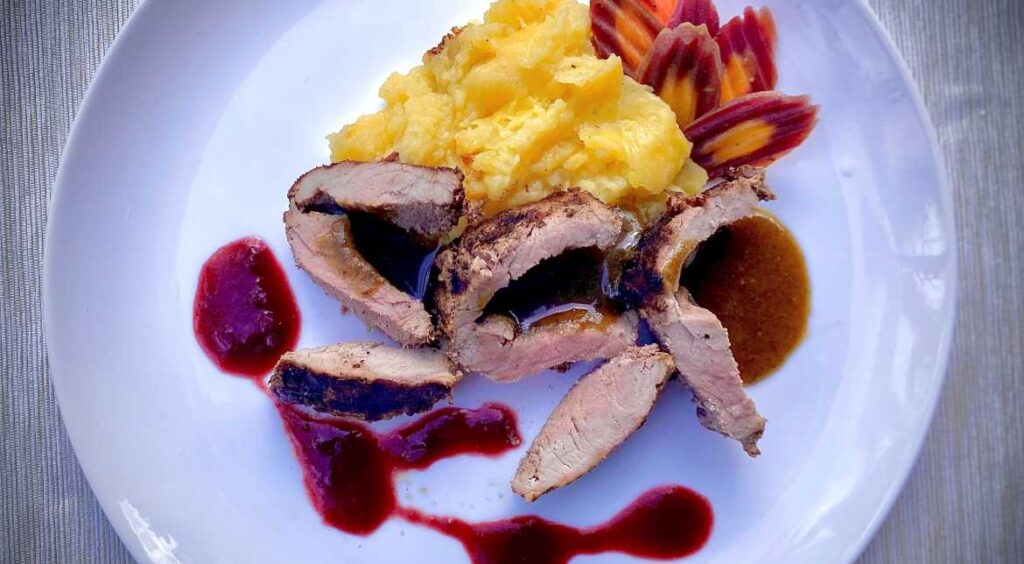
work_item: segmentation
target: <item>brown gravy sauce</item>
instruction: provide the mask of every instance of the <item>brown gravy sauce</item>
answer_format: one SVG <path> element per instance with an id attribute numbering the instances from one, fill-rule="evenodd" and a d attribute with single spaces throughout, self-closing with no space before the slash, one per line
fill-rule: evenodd
<path id="1" fill-rule="evenodd" d="M 779 368 L 800 343 L 806 334 L 810 312 L 810 281 L 804 257 L 796 239 L 780 221 L 765 211 L 720 230 L 698 248 L 691 263 L 683 269 L 681 283 L 692 295 L 697 304 L 715 313 L 729 332 L 730 342 L 744 382 L 748 384 L 761 380 Z"/>
<path id="2" fill-rule="evenodd" d="M 745 384 L 761 380 L 779 368 L 804 338 L 810 313 L 810 281 L 799 243 L 782 223 L 765 211 L 719 230 L 693 253 L 680 253 L 681 285 L 691 293 L 697 303 L 715 313 L 729 332 L 731 345 Z M 620 245 L 605 254 L 595 248 L 574 249 L 544 261 L 495 294 L 482 315 L 504 315 L 513 319 L 521 331 L 566 322 L 582 322 L 603 325 L 613 322 L 621 309 L 617 304 L 617 285 L 623 264 L 631 254 L 640 227 L 637 221 L 627 221 Z M 355 245 L 361 254 L 389 283 L 421 300 L 427 291 L 436 248 L 420 245 L 409 233 L 371 215 L 347 212 Z"/>
<path id="3" fill-rule="evenodd" d="M 626 263 L 632 255 L 643 227 L 636 214 L 625 210 L 618 210 L 623 226 L 618 243 L 606 252 L 595 248 L 573 249 L 544 261 L 532 268 L 527 273 L 498 292 L 486 306 L 482 317 L 495 314 L 511 317 L 518 325 L 520 331 L 568 322 L 591 323 L 603 328 L 612 324 L 623 311 L 619 301 L 618 283 Z"/>
<path id="4" fill-rule="evenodd" d="M 570 321 L 587 321 L 602 324 L 615 310 L 602 285 L 605 267 L 605 255 L 595 248 L 572 249 L 562 254 L 543 261 L 497 292 L 485 308 L 483 317 L 490 315 L 503 315 L 512 318 L 521 330 Z"/>
<path id="5" fill-rule="evenodd" d="M 356 248 L 366 261 L 384 278 L 401 291 L 405 292 L 417 299 L 423 299 L 427 289 L 430 274 L 437 248 L 433 246 L 425 246 L 416 240 L 409 232 L 371 214 L 358 212 L 346 211 L 345 215 L 349 218 L 353 240 Z"/>

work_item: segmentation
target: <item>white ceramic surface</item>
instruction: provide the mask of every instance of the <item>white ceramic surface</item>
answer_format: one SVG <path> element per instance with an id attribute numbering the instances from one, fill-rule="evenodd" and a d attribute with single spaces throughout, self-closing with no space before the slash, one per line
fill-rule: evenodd
<path id="1" fill-rule="evenodd" d="M 158 562 L 453 562 L 467 560 L 459 544 L 435 533 L 394 519 L 369 538 L 350 536 L 323 525 L 306 498 L 297 465 L 272 405 L 250 382 L 219 373 L 199 350 L 191 330 L 191 304 L 200 263 L 221 244 L 251 233 L 265 238 L 287 267 L 304 317 L 301 346 L 371 337 L 355 319 L 338 315 L 338 307 L 291 264 L 280 221 L 287 187 L 297 175 L 329 157 L 323 135 L 376 106 L 375 91 L 390 71 L 409 67 L 452 26 L 483 14 L 487 1 L 429 2 L 226 0 L 146 0 L 120 34 L 90 90 L 66 149 L 54 197 L 47 246 L 45 304 L 51 366 L 63 416 L 82 466 L 111 522 L 138 560 Z M 806 145 L 770 170 L 770 181 L 781 198 L 770 207 L 792 228 L 806 251 L 814 286 L 809 338 L 777 375 L 749 390 L 770 422 L 757 460 L 748 459 L 738 446 L 699 428 L 687 392 L 671 385 L 645 427 L 594 473 L 530 506 L 510 494 L 508 483 L 521 451 L 493 460 L 463 456 L 399 478 L 400 499 L 430 512 L 481 520 L 531 513 L 579 525 L 602 522 L 650 486 L 671 482 L 690 486 L 710 498 L 717 518 L 713 536 L 692 562 L 832 562 L 852 560 L 880 523 L 912 466 L 940 391 L 953 323 L 956 265 L 951 200 L 930 126 L 898 57 L 866 7 L 854 0 L 767 1 L 779 22 L 781 91 L 810 94 L 822 107 L 821 124 Z M 503 386 L 472 379 L 455 392 L 459 406 L 500 399 L 519 411 L 524 437 L 531 438 L 579 370 Z M 739 12 L 739 0 L 721 0 L 723 17 Z M 576 560 L 617 562 L 625 557 L 610 553 Z"/>

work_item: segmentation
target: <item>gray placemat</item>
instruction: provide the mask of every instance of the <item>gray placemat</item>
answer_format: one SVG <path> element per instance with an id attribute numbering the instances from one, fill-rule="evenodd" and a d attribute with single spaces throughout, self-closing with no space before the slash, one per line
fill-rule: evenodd
<path id="1" fill-rule="evenodd" d="M 936 123 L 954 183 L 962 269 L 962 293 L 959 324 L 947 387 L 921 458 L 892 514 L 862 558 L 863 562 L 1024 562 L 1024 283 L 1024 39 L 1024 0 L 871 0 L 904 55 Z M 133 0 L 44 1 L 0 0 L 0 174 L 4 199 L 0 222 L 0 263 L 3 273 L 0 345 L 0 563 L 130 562 L 131 558 L 106 521 L 78 467 L 55 406 L 41 328 L 41 268 L 47 201 L 70 123 L 101 57 L 133 8 Z"/>

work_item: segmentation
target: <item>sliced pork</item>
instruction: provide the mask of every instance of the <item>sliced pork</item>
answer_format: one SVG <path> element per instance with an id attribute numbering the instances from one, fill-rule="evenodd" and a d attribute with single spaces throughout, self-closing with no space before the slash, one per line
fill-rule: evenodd
<path id="1" fill-rule="evenodd" d="M 506 316 L 492 315 L 485 318 L 459 343 L 458 356 L 462 364 L 473 371 L 481 373 L 496 381 L 511 382 L 547 369 L 578 361 L 609 359 L 637 341 L 638 317 L 635 312 L 613 313 L 587 313 L 577 316 L 567 316 L 562 320 L 554 323 L 538 324 L 521 333 L 515 321 Z"/>
<path id="2" fill-rule="evenodd" d="M 423 167 L 399 163 L 396 155 L 379 162 L 342 162 L 316 168 L 301 176 L 289 190 L 290 208 L 285 214 L 286 233 L 297 263 L 321 287 L 364 321 L 405 346 L 421 346 L 430 342 L 434 335 L 432 320 L 418 296 L 422 295 L 423 277 L 419 275 L 422 259 L 428 257 L 457 224 L 464 208 L 463 175 L 456 169 Z"/>
<path id="3" fill-rule="evenodd" d="M 314 282 L 370 326 L 379 329 L 391 338 L 405 346 L 421 346 L 431 342 L 434 332 L 432 320 L 421 301 L 395 287 L 366 260 L 356 247 L 349 218 L 344 215 L 334 215 L 317 212 L 302 212 L 292 208 L 284 214 L 287 238 L 297 265 L 311 277 Z"/>
<path id="4" fill-rule="evenodd" d="M 375 162 L 341 162 L 315 168 L 301 176 L 289 190 L 289 198 L 299 210 L 329 213 L 358 212 L 371 214 L 407 231 L 423 244 L 437 245 L 456 225 L 463 211 L 464 197 L 462 173 L 458 169 L 415 166 L 398 162 L 393 159 Z"/>
<path id="5" fill-rule="evenodd" d="M 552 490 L 569 484 L 593 469 L 644 423 L 661 389 L 674 371 L 673 359 L 654 345 L 643 347 L 632 347 L 580 379 L 570 390 L 551 415 L 521 461 L 512 483 L 513 491 L 528 501 L 532 501 Z"/>
<path id="6" fill-rule="evenodd" d="M 754 214 L 759 201 L 775 198 L 765 183 L 763 170 L 749 167 L 727 171 L 724 182 L 695 197 L 672 196 L 666 214 L 642 236 L 635 256 L 623 279 L 622 292 L 640 311 L 663 346 L 672 354 L 682 379 L 693 392 L 699 418 L 704 426 L 739 441 L 750 456 L 761 454 L 757 442 L 764 432 L 765 421 L 743 388 L 738 367 L 731 350 L 727 331 L 713 313 L 696 305 L 687 291 L 679 287 L 681 271 L 700 244 L 722 227 Z"/>
<path id="7" fill-rule="evenodd" d="M 496 294 L 545 260 L 552 259 L 570 250 L 593 248 L 605 252 L 616 244 L 622 228 L 622 220 L 613 210 L 585 192 L 573 190 L 554 194 L 540 201 L 507 211 L 470 227 L 461 238 L 439 254 L 436 264 L 439 272 L 434 299 L 438 315 L 438 325 L 448 351 L 466 371 L 482 373 L 498 381 L 511 381 L 543 369 L 581 360 L 611 357 L 634 343 L 636 338 L 636 317 L 608 311 L 595 319 L 573 319 L 519 331 L 518 323 L 505 315 L 482 316 L 485 308 Z"/>
<path id="8" fill-rule="evenodd" d="M 372 421 L 390 418 L 402 414 L 411 415 L 428 410 L 439 401 L 450 397 L 451 390 L 462 376 L 443 353 L 430 349 L 403 349 L 375 343 L 344 343 L 336 345 L 295 351 L 284 354 L 272 374 L 269 384 L 271 392 L 282 401 L 311 408 L 320 412 Z"/>

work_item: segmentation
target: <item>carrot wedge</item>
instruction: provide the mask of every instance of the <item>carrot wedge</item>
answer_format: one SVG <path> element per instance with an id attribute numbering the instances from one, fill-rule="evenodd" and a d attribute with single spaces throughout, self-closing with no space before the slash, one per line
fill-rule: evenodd
<path id="1" fill-rule="evenodd" d="M 713 177 L 726 169 L 746 165 L 766 166 L 780 158 L 801 144 L 816 126 L 819 107 L 812 104 L 807 96 L 789 96 L 772 91 L 744 95 L 706 114 L 685 128 L 684 133 L 693 144 L 691 159 L 702 167 Z"/>
<path id="2" fill-rule="evenodd" d="M 664 28 L 664 24 L 654 12 L 652 5 L 646 0 L 592 0 L 590 7 L 592 41 L 599 57 L 606 58 L 613 54 L 622 58 L 624 71 L 628 76 L 636 77 L 639 69 L 659 32 Z"/>
<path id="3" fill-rule="evenodd" d="M 657 37 L 639 73 L 639 81 L 652 87 L 657 94 L 675 111 L 680 128 L 684 128 L 719 104 L 722 73 L 722 66 L 717 45 L 704 26 L 697 27 L 689 23 L 684 23 L 673 29 L 665 29 Z"/>
<path id="4" fill-rule="evenodd" d="M 718 34 L 720 26 L 719 14 L 712 0 L 679 0 L 672 15 L 667 22 L 667 27 L 674 28 L 683 23 L 689 23 L 695 26 L 705 25 L 710 35 L 714 36 Z"/>
<path id="5" fill-rule="evenodd" d="M 777 37 L 774 19 L 770 10 L 766 7 L 757 11 L 747 6 L 742 16 L 738 16 L 723 25 L 716 37 L 725 71 L 722 88 L 721 103 L 726 103 L 733 99 L 748 93 L 771 90 L 776 86 L 778 75 L 775 60 Z"/>

